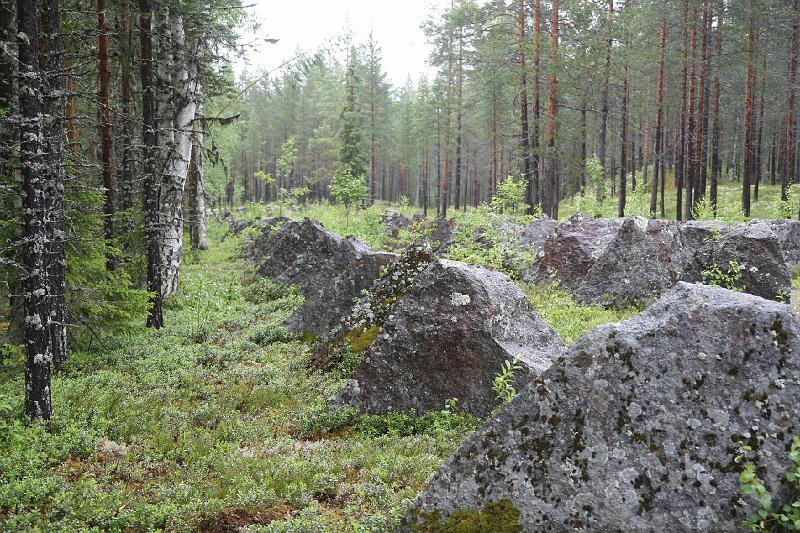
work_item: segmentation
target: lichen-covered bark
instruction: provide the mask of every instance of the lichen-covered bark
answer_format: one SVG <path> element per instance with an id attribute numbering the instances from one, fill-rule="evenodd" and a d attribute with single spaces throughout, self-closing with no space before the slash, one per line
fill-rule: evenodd
<path id="1" fill-rule="evenodd" d="M 50 380 L 53 363 L 53 352 L 50 333 L 50 310 L 48 272 L 46 261 L 48 249 L 46 208 L 47 166 L 43 151 L 43 118 L 40 106 L 42 78 L 39 62 L 39 36 L 37 30 L 38 0 L 17 0 L 19 83 L 20 133 L 20 164 L 24 190 L 23 205 L 23 254 L 26 271 L 23 296 L 25 315 L 25 331 L 26 351 L 24 364 L 25 382 L 25 413 L 32 419 L 49 419 L 52 411 L 51 405 Z"/>
<path id="2" fill-rule="evenodd" d="M 189 184 L 190 234 L 192 248 L 202 250 L 208 249 L 205 213 L 205 182 L 204 177 L 205 165 L 204 142 L 205 120 L 201 118 L 199 127 L 193 132 L 192 155 L 191 153 Z M 202 115 L 202 106 L 199 106 L 199 115 Z"/>

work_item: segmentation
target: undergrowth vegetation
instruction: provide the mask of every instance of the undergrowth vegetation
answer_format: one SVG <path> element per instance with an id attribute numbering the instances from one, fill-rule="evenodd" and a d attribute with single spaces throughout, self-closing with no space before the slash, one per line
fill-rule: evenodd
<path id="1" fill-rule="evenodd" d="M 210 227 L 211 250 L 187 253 L 179 295 L 166 302 L 166 327 L 158 332 L 132 326 L 74 347 L 69 359 L 52 380 L 55 415 L 49 426 L 29 426 L 23 418 L 22 350 L 13 344 L 0 345 L 0 531 L 105 531 L 190 530 L 283 532 L 384 531 L 393 529 L 427 479 L 481 421 L 460 413 L 455 400 L 433 414 L 397 413 L 381 416 L 363 415 L 350 408 L 332 410 L 327 403 L 347 373 L 310 371 L 311 339 L 297 339 L 282 323 L 303 301 L 299 292 L 254 275 L 238 255 L 242 235 L 222 239 L 226 228 L 215 222 Z M 513 236 L 509 223 L 529 222 L 511 198 L 507 203 L 454 214 L 459 226 L 447 257 L 513 273 L 535 258 L 508 246 Z M 521 284 L 535 309 L 569 345 L 598 325 L 627 319 L 641 310 L 581 305 L 559 287 Z M 389 249 L 433 230 L 430 224 L 413 225 L 392 242 L 380 218 L 387 206 L 350 210 L 324 203 L 280 208 L 284 216 L 316 218 L 332 231 L 352 234 L 378 249 Z M 499 370 L 494 390 L 499 400 L 510 400 L 516 391 L 510 386 L 514 362 Z M 494 523 L 495 509 L 439 525 L 461 531 L 460 520 Z M 239 217 L 253 220 L 279 214 L 270 206 L 249 206 Z M 366 349 L 373 332 L 366 329 L 350 340 L 353 351 Z M 708 274 L 720 285 L 735 284 L 729 271 Z M 415 209 L 404 205 L 391 208 L 411 218 Z M 103 313 L 87 299 L 86 313 Z M 793 278 L 795 289 L 800 288 L 800 270 Z"/>
<path id="2" fill-rule="evenodd" d="M 212 250 L 190 255 L 183 271 L 180 295 L 168 301 L 165 328 L 158 332 L 132 329 L 89 352 L 74 352 L 53 380 L 54 417 L 49 426 L 28 426 L 22 417 L 23 384 L 21 351 L 5 347 L 0 380 L 0 531 L 228 530 L 248 524 L 251 531 L 383 531 L 391 529 L 427 479 L 477 421 L 449 410 L 422 416 L 399 413 L 387 416 L 360 416 L 350 410 L 329 412 L 325 401 L 339 385 L 333 377 L 308 372 L 309 346 L 293 338 L 281 323 L 301 301 L 297 293 L 241 273 L 247 267 L 236 258 L 238 239 L 218 243 L 224 228 L 214 224 Z"/>

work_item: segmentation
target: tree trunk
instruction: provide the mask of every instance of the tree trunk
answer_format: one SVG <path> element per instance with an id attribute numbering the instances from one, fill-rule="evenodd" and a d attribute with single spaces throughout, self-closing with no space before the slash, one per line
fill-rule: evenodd
<path id="1" fill-rule="evenodd" d="M 697 164 L 695 153 L 697 127 L 699 122 L 696 111 L 695 102 L 697 93 L 696 70 L 697 28 L 697 17 L 696 0 L 692 0 L 692 21 L 690 37 L 690 60 L 689 91 L 687 117 L 687 164 L 684 211 L 684 217 L 687 222 L 693 218 L 695 204 L 694 191 L 697 178 L 696 174 Z"/>
<path id="2" fill-rule="evenodd" d="M 712 171 L 710 187 L 710 202 L 714 217 L 717 213 L 718 193 L 718 185 L 721 174 L 720 143 L 721 130 L 720 115 L 720 104 L 721 88 L 720 77 L 722 46 L 722 34 L 724 18 L 724 4 L 723 0 L 719 0 L 718 9 L 718 20 L 716 34 L 716 51 L 715 55 L 716 63 L 714 71 L 714 88 L 712 117 Z"/>
<path id="3" fill-rule="evenodd" d="M 546 188 L 544 196 L 547 203 L 545 212 L 553 219 L 558 219 L 558 203 L 560 199 L 558 180 L 557 159 L 555 143 L 557 113 L 558 109 L 558 91 L 557 87 L 558 81 L 557 73 L 558 53 L 559 10 L 560 0 L 553 0 L 551 16 L 550 57 L 548 97 L 549 96 L 548 112 L 547 135 L 548 156 L 549 162 L 547 166 L 548 174 L 546 181 Z"/>
<path id="4" fill-rule="evenodd" d="M 148 327 L 159 328 L 163 326 L 162 304 L 163 300 L 161 277 L 160 247 L 161 235 L 159 223 L 159 190 L 156 177 L 157 140 L 155 116 L 155 84 L 153 78 L 153 63 L 152 12 L 150 0 L 138 0 L 139 8 L 139 25 L 141 56 L 142 116 L 143 130 L 142 134 L 143 148 L 143 175 L 145 234 L 147 257 L 147 286 L 152 295 L 150 299 L 151 307 L 147 322 Z"/>
<path id="5" fill-rule="evenodd" d="M 134 113 L 132 83 L 132 75 L 133 49 L 128 0 L 121 0 L 120 5 L 121 14 L 120 57 L 121 109 L 122 125 L 120 132 L 120 139 L 122 146 L 122 163 L 118 181 L 120 192 L 120 209 L 124 212 L 122 224 L 126 235 L 134 231 L 133 219 L 128 212 L 133 206 L 134 200 L 134 154 L 133 139 Z"/>
<path id="6" fill-rule="evenodd" d="M 695 152 L 694 157 L 695 161 L 694 178 L 695 182 L 694 199 L 696 205 L 701 202 L 706 190 L 706 175 L 704 151 L 705 141 L 706 112 L 705 105 L 706 73 L 708 52 L 707 52 L 709 17 L 709 7 L 708 0 L 703 0 L 703 20 L 701 40 L 699 87 L 696 118 L 696 133 Z"/>
<path id="7" fill-rule="evenodd" d="M 628 142 L 628 110 L 629 88 L 629 83 L 630 61 L 626 60 L 623 82 L 623 95 L 621 115 L 621 144 L 620 167 L 620 180 L 618 202 L 618 217 L 625 217 L 628 160 L 627 154 Z"/>
<path id="8" fill-rule="evenodd" d="M 26 350 L 24 363 L 25 385 L 25 413 L 32 420 L 48 420 L 52 413 L 50 385 L 54 354 L 50 332 L 50 287 L 47 271 L 47 251 L 48 247 L 46 197 L 49 177 L 44 173 L 48 167 L 41 142 L 43 134 L 43 119 L 40 108 L 42 79 L 42 73 L 39 67 L 38 48 L 39 38 L 37 30 L 38 0 L 17 0 L 18 43 L 20 132 L 20 168 L 23 181 L 23 259 L 26 271 L 23 299 L 25 315 L 25 332 Z"/>
<path id="9" fill-rule="evenodd" d="M 744 164 L 742 186 L 742 210 L 745 217 L 749 217 L 751 208 L 751 186 L 753 166 L 754 108 L 754 87 L 755 79 L 753 67 L 753 60 L 755 37 L 753 0 L 748 0 L 748 26 L 747 49 L 747 59 L 745 75 L 744 116 L 745 127 L 744 142 Z"/>
<path id="10" fill-rule="evenodd" d="M 532 155 L 532 178 L 531 182 L 532 194 L 532 201 L 529 214 L 532 214 L 541 201 L 540 194 L 541 159 L 539 154 L 540 146 L 540 122 L 541 118 L 540 95 L 541 36 L 541 0 L 533 0 L 533 24 L 532 77 L 533 87 L 532 91 L 533 109 L 533 122 L 531 147 Z"/>
<path id="11" fill-rule="evenodd" d="M 114 205 L 115 188 L 113 176 L 113 141 L 111 111 L 109 103 L 109 91 L 108 31 L 106 19 L 106 0 L 96 0 L 97 14 L 97 37 L 99 89 L 98 114 L 100 118 L 100 130 L 102 171 L 104 192 L 104 236 L 109 245 L 114 241 L 114 218 L 115 212 Z M 107 257 L 107 270 L 114 270 L 117 262 L 112 254 Z"/>
<path id="12" fill-rule="evenodd" d="M 171 33 L 173 41 L 174 55 L 173 88 L 171 96 L 174 112 L 174 145 L 166 162 L 161 187 L 161 219 L 164 230 L 161 253 L 163 270 L 162 279 L 163 297 L 172 296 L 177 290 L 182 255 L 183 235 L 183 193 L 188 173 L 188 169 L 192 146 L 191 128 L 196 115 L 197 89 L 197 68 L 195 60 L 199 53 L 199 41 L 192 44 L 188 56 L 182 17 L 174 16 L 171 23 Z"/>
<path id="13" fill-rule="evenodd" d="M 609 174 L 606 169 L 607 145 L 608 116 L 609 110 L 609 79 L 611 67 L 611 53 L 613 41 L 613 24 L 614 4 L 613 0 L 608 0 L 608 11 L 606 43 L 606 50 L 604 76 L 601 100 L 600 127 L 599 150 L 599 156 L 603 169 L 603 182 L 602 187 L 605 187 L 605 176 Z M 614 181 L 612 173 L 612 181 Z"/>
<path id="14" fill-rule="evenodd" d="M 683 216 L 682 204 L 683 198 L 683 188 L 685 176 L 686 158 L 687 88 L 688 54 L 689 54 L 688 25 L 688 12 L 689 0 L 684 0 L 683 25 L 683 59 L 681 73 L 681 89 L 679 149 L 675 175 L 676 189 L 676 220 L 682 220 Z"/>
<path id="15" fill-rule="evenodd" d="M 763 134 L 765 118 L 766 73 L 767 63 L 768 37 L 765 32 L 764 39 L 763 62 L 762 66 L 760 103 L 758 117 L 758 127 L 756 135 L 756 143 L 754 161 L 754 199 L 757 203 L 759 199 L 759 189 L 762 173 L 762 162 Z"/>
<path id="16" fill-rule="evenodd" d="M 47 244 L 46 266 L 49 280 L 50 330 L 54 366 L 62 364 L 67 357 L 66 306 L 65 302 L 66 284 L 64 193 L 66 174 L 64 163 L 64 122 L 65 98 L 64 54 L 60 21 L 60 0 L 48 0 L 43 4 L 41 46 L 44 75 L 42 79 L 44 92 L 41 107 L 44 122 L 43 126 L 44 152 L 49 170 L 49 177 L 46 181 L 45 204 Z"/>
<path id="17" fill-rule="evenodd" d="M 533 185 L 530 174 L 529 126 L 528 121 L 527 78 L 525 54 L 525 0 L 518 0 L 517 32 L 518 58 L 520 80 L 519 89 L 520 115 L 520 148 L 522 159 L 522 169 L 521 178 L 526 181 L 526 187 L 525 200 L 529 207 L 533 206 L 534 197 L 533 190 Z"/>
<path id="18" fill-rule="evenodd" d="M 460 207 L 462 162 L 462 136 L 463 106 L 463 28 L 459 36 L 458 72 L 457 89 L 456 131 L 456 151 L 455 174 L 455 207 L 457 211 Z M 464 208 L 466 208 L 466 197 L 464 200 Z"/>
<path id="19" fill-rule="evenodd" d="M 660 162 L 663 155 L 661 149 L 662 140 L 663 102 L 664 73 L 665 55 L 665 48 L 667 29 L 667 25 L 666 16 L 661 21 L 659 47 L 657 84 L 656 107 L 655 155 L 654 176 L 651 184 L 650 215 L 652 218 L 656 218 L 660 167 Z"/>
<path id="20" fill-rule="evenodd" d="M 790 171 L 791 167 L 790 163 L 793 159 L 794 133 L 794 104 L 796 92 L 796 77 L 798 54 L 798 37 L 800 33 L 800 19 L 798 16 L 798 10 L 799 4 L 798 0 L 793 0 L 791 39 L 787 80 L 787 111 L 784 146 L 785 154 L 785 168 L 781 175 L 781 198 L 784 202 L 788 200 L 788 186 L 795 181 L 795 177 Z"/>

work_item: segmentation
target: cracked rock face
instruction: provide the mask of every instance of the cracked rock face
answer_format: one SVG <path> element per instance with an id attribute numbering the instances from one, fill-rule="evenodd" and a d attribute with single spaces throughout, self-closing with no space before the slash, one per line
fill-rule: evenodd
<path id="1" fill-rule="evenodd" d="M 783 253 L 784 259 L 789 266 L 793 268 L 800 264 L 800 221 L 787 219 L 780 219 L 768 221 L 770 227 L 776 235 L 780 243 Z"/>
<path id="2" fill-rule="evenodd" d="M 678 225 L 670 222 L 650 220 L 640 217 L 632 217 L 624 220 L 616 236 L 609 242 L 575 289 L 574 293 L 577 300 L 582 303 L 594 303 L 609 307 L 639 306 L 651 302 L 677 282 L 685 263 L 684 244 Z"/>
<path id="3" fill-rule="evenodd" d="M 459 410 L 478 416 L 487 416 L 497 404 L 491 384 L 504 362 L 520 355 L 522 369 L 516 372 L 515 384 L 518 389 L 547 368 L 563 350 L 563 344 L 557 333 L 534 312 L 525 294 L 503 273 L 454 261 L 435 259 L 419 274 L 401 299 L 393 303 L 377 337 L 367 349 L 338 400 L 373 413 L 416 409 L 418 413 L 442 409 L 450 398 L 457 398 Z"/>
<path id="4" fill-rule="evenodd" d="M 755 220 L 736 226 L 729 231 L 706 241 L 695 253 L 682 278 L 687 281 L 696 282 L 703 281 L 704 273 L 715 267 L 724 273 L 733 272 L 732 263 L 740 267 L 741 273 L 736 283 L 744 292 L 771 299 L 787 299 L 791 291 L 791 274 L 785 260 L 779 239 L 767 223 Z"/>
<path id="5" fill-rule="evenodd" d="M 396 259 L 396 254 L 374 251 L 364 243 L 351 237 L 343 237 L 324 228 L 319 222 L 306 218 L 299 222 L 288 222 L 256 243 L 254 255 L 258 262 L 257 274 L 272 278 L 277 284 L 298 285 L 305 300 L 304 304 L 288 321 L 289 327 L 299 332 L 310 332 L 321 336 L 350 313 L 354 301 L 364 289 L 368 289 L 379 275 L 381 267 L 386 266 Z"/>
<path id="6" fill-rule="evenodd" d="M 558 281 L 561 287 L 571 291 L 578 286 L 583 278 L 608 244 L 616 237 L 621 224 L 619 220 L 594 218 L 581 213 L 577 213 L 561 224 L 555 234 L 546 240 L 543 245 L 539 260 L 522 276 L 525 281 L 543 282 Z"/>
<path id="7" fill-rule="evenodd" d="M 640 316 L 615 324 L 604 325 L 587 334 L 481 429 L 469 437 L 433 478 L 404 521 L 403 531 L 424 512 L 440 511 L 444 517 L 459 509 L 481 509 L 489 502 L 508 498 L 521 513 L 520 522 L 524 531 L 737 531 L 742 521 L 759 509 L 754 497 L 741 495 L 738 477 L 742 467 L 734 461 L 741 441 L 753 447 L 751 460 L 778 502 L 786 497 L 789 488 L 785 480 L 791 436 L 800 433 L 800 322 L 788 305 L 725 289 L 680 282 Z"/>

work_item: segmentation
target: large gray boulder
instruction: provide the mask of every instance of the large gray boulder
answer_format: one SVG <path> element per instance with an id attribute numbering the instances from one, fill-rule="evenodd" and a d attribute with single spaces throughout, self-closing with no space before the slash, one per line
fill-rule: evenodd
<path id="1" fill-rule="evenodd" d="M 392 304 L 382 325 L 337 400 L 372 413 L 382 413 L 415 409 L 418 413 L 442 409 L 448 400 L 457 398 L 459 410 L 478 416 L 487 416 L 497 404 L 491 384 L 505 361 L 519 357 L 522 368 L 516 372 L 515 386 L 519 388 L 546 369 L 564 349 L 558 334 L 536 314 L 524 293 L 504 274 L 481 267 L 448 260 L 435 259 L 417 276 L 401 298 Z"/>
<path id="2" fill-rule="evenodd" d="M 650 220 L 640 217 L 632 217 L 624 220 L 617 235 L 606 246 L 574 289 L 575 299 L 582 303 L 598 304 L 608 307 L 619 307 L 638 306 L 650 303 L 677 282 L 688 259 L 679 225 L 664 221 Z"/>
<path id="3" fill-rule="evenodd" d="M 793 268 L 800 264 L 800 220 L 780 219 L 768 221 L 770 227 L 776 235 L 780 243 L 783 253 L 784 259 L 789 267 Z"/>
<path id="4" fill-rule="evenodd" d="M 524 226 L 519 226 L 515 228 L 515 233 L 519 246 L 525 249 L 540 251 L 547 239 L 553 237 L 557 233 L 559 226 L 558 222 L 546 215 L 542 215 L 541 217 Z"/>
<path id="5" fill-rule="evenodd" d="M 537 262 L 522 276 L 522 280 L 548 283 L 556 279 L 564 289 L 571 290 L 576 288 L 605 248 L 616 236 L 621 225 L 620 220 L 589 217 L 581 213 L 577 213 L 559 226 L 556 234 L 547 239 Z"/>
<path id="6" fill-rule="evenodd" d="M 442 518 L 458 510 L 481 509 L 490 502 L 505 501 L 518 508 L 523 531 L 737 531 L 742 521 L 759 509 L 754 497 L 741 496 L 738 476 L 743 467 L 735 462 L 741 442 L 752 446 L 751 461 L 778 503 L 790 490 L 785 478 L 791 437 L 800 433 L 800 323 L 790 306 L 717 287 L 680 283 L 639 316 L 620 323 L 601 326 L 580 339 L 556 363 L 465 442 L 435 476 L 413 506 L 399 531 L 409 531 L 411 523 Z"/>
<path id="7" fill-rule="evenodd" d="M 711 273 L 716 273 L 724 278 L 723 285 L 728 284 L 742 291 L 769 299 L 788 300 L 791 290 L 791 274 L 784 258 L 780 241 L 768 224 L 762 221 L 754 220 L 734 227 L 727 232 L 707 241 L 695 252 L 682 277 L 685 281 L 698 282 L 709 282 Z"/>
<path id="8" fill-rule="evenodd" d="M 257 259 L 257 274 L 272 278 L 277 284 L 298 285 L 305 300 L 304 304 L 286 323 L 297 332 L 323 335 L 351 312 L 354 301 L 364 289 L 368 289 L 380 275 L 380 269 L 396 259 L 396 254 L 374 251 L 364 243 L 350 236 L 343 237 L 324 228 L 319 222 L 306 218 L 299 222 L 286 222 L 279 229 L 270 232 L 255 244 L 253 254 Z"/>

